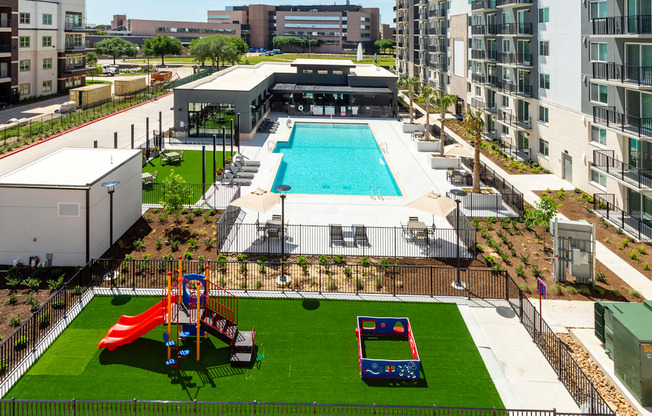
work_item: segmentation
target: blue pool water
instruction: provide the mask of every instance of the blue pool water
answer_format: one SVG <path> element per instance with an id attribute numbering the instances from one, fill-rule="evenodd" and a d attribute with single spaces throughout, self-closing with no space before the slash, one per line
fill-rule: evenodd
<path id="1" fill-rule="evenodd" d="M 289 185 L 293 188 L 288 193 L 305 194 L 360 195 L 369 195 L 371 185 L 376 196 L 379 188 L 381 196 L 402 196 L 400 190 L 368 125 L 362 124 L 300 123 L 295 123 L 288 142 L 277 143 L 274 153 L 283 153 L 282 161 L 277 173 L 272 189 L 281 184 Z"/>

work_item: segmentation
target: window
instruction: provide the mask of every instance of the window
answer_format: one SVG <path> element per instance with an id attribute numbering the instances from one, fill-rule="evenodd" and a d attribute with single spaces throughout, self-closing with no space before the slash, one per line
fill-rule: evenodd
<path id="1" fill-rule="evenodd" d="M 482 91 L 481 87 L 476 87 L 476 91 L 475 94 L 476 96 L 480 96 L 482 95 Z"/>
<path id="2" fill-rule="evenodd" d="M 509 107 L 509 97 L 505 96 L 503 96 L 502 99 L 502 106 L 505 107 Z"/>
<path id="3" fill-rule="evenodd" d="M 30 84 L 20 84 L 19 87 L 19 93 L 21 96 L 25 96 L 30 94 Z"/>
<path id="4" fill-rule="evenodd" d="M 549 42 L 547 41 L 540 41 L 539 44 L 539 55 L 544 56 L 549 56 Z"/>
<path id="5" fill-rule="evenodd" d="M 592 61 L 607 62 L 607 44 L 599 42 L 592 42 L 590 46 L 590 60 Z"/>
<path id="6" fill-rule="evenodd" d="M 24 24 L 29 24 L 31 20 L 30 15 L 30 13 L 20 13 L 19 18 L 19 23 Z"/>
<path id="7" fill-rule="evenodd" d="M 511 68 L 504 67 L 503 70 L 503 80 L 509 82 L 511 78 Z"/>
<path id="8" fill-rule="evenodd" d="M 52 37 L 50 36 L 43 36 L 42 39 L 42 46 L 45 47 L 51 47 L 52 45 Z"/>
<path id="9" fill-rule="evenodd" d="M 599 185 L 602 187 L 606 187 L 606 175 L 602 173 L 598 172 L 594 170 L 591 170 L 591 181 L 595 184 Z"/>
<path id="10" fill-rule="evenodd" d="M 471 93 L 472 90 L 471 83 L 467 82 L 467 93 Z"/>
<path id="11" fill-rule="evenodd" d="M 52 58 L 43 58 L 43 69 L 51 69 L 52 67 Z"/>
<path id="12" fill-rule="evenodd" d="M 505 125 L 503 125 L 502 128 L 502 133 L 506 135 L 509 135 L 509 127 Z"/>
<path id="13" fill-rule="evenodd" d="M 42 86 L 42 91 L 44 92 L 48 92 L 52 91 L 52 81 L 50 80 L 46 80 L 48 81 L 43 81 Z"/>
<path id="14" fill-rule="evenodd" d="M 591 134 L 590 141 L 602 145 L 606 145 L 606 130 L 592 125 L 591 130 Z"/>
<path id="15" fill-rule="evenodd" d="M 21 60 L 19 63 L 19 70 L 22 72 L 30 71 L 30 60 Z"/>
<path id="16" fill-rule="evenodd" d="M 540 74 L 540 88 L 543 89 L 550 89 L 550 75 L 546 74 Z"/>
<path id="17" fill-rule="evenodd" d="M 549 145 L 548 141 L 545 140 L 540 138 L 539 141 L 539 148 L 538 150 L 539 154 L 543 155 L 547 157 L 549 156 Z"/>
<path id="18" fill-rule="evenodd" d="M 543 106 L 539 106 L 539 121 L 541 122 L 548 123 L 549 121 L 549 110 L 548 108 Z"/>
<path id="19" fill-rule="evenodd" d="M 607 1 L 605 0 L 601 0 L 603 1 L 597 1 L 591 2 L 590 9 L 590 17 L 591 19 L 602 18 L 606 18 L 607 16 Z"/>
<path id="20" fill-rule="evenodd" d="M 30 46 L 30 37 L 26 36 L 27 37 L 20 37 L 19 40 L 19 47 L 22 48 L 29 48 Z"/>
<path id="21" fill-rule="evenodd" d="M 43 14 L 42 19 L 43 26 L 44 25 L 52 25 L 52 14 Z"/>
<path id="22" fill-rule="evenodd" d="M 605 85 L 593 84 L 593 82 L 590 86 L 590 100 L 596 102 L 602 103 L 603 104 L 607 104 L 608 100 L 608 87 Z"/>
<path id="23" fill-rule="evenodd" d="M 539 9 L 539 23 L 548 23 L 549 21 L 549 8 L 545 7 L 547 8 L 543 8 Z"/>
<path id="24" fill-rule="evenodd" d="M 304 69 L 303 72 L 303 74 L 312 74 L 313 72 L 312 70 Z"/>

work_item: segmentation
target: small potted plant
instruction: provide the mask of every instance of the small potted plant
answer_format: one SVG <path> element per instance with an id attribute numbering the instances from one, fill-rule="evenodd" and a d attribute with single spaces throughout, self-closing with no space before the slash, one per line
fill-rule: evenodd
<path id="1" fill-rule="evenodd" d="M 221 167 L 216 170 L 216 181 L 222 181 L 224 177 L 224 173 L 225 171 L 224 167 Z"/>

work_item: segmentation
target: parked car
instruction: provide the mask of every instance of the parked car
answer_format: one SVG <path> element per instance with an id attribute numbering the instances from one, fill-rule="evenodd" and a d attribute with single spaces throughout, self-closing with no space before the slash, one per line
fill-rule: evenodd
<path id="1" fill-rule="evenodd" d="M 259 56 L 272 56 L 272 52 L 266 51 L 268 52 L 261 52 L 260 51 Z"/>
<path id="2" fill-rule="evenodd" d="M 73 101 L 67 101 L 62 104 L 58 110 L 55 110 L 55 114 L 56 113 L 64 114 L 73 112 L 77 110 L 77 102 Z"/>
<path id="3" fill-rule="evenodd" d="M 106 66 L 102 66 L 102 75 L 105 76 L 114 76 L 118 74 L 119 74 L 119 67 L 114 65 L 104 65 Z"/>
<path id="4" fill-rule="evenodd" d="M 283 51 L 279 49 L 273 49 L 272 52 L 272 54 L 283 54 Z"/>

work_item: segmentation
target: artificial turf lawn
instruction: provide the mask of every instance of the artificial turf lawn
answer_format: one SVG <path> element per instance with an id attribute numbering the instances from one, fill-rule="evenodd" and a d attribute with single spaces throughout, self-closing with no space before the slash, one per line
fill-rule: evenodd
<path id="1" fill-rule="evenodd" d="M 403 360 L 412 360 L 413 358 L 409 343 L 406 338 L 384 337 L 365 337 L 363 343 L 363 349 L 364 357 L 376 359 Z M 419 345 L 417 342 L 417 350 Z"/>
<path id="2" fill-rule="evenodd" d="M 183 177 L 187 183 L 202 183 L 202 151 L 191 151 L 185 150 L 183 160 L 179 162 L 167 163 L 161 166 L 161 159 L 157 158 L 151 161 L 143 168 L 143 172 L 148 172 L 152 174 L 158 170 L 157 182 L 163 182 L 163 179 L 169 176 L 172 170 Z M 206 157 L 206 181 L 211 184 L 211 172 L 213 164 L 213 152 L 207 149 L 212 146 L 207 146 Z M 222 151 L 216 152 L 216 169 L 223 166 L 222 159 Z M 230 145 L 227 145 L 226 158 L 231 156 Z M 221 149 L 220 145 L 217 149 Z"/>
<path id="3" fill-rule="evenodd" d="M 360 404 L 426 405 L 491 408 L 503 406 L 456 305 L 387 302 L 239 299 L 240 329 L 247 330 L 255 325 L 259 360 L 252 369 L 231 368 L 229 364 L 229 346 L 211 337 L 201 341 L 201 362 L 195 361 L 195 342 L 185 341 L 192 354 L 181 363 L 181 380 L 165 366 L 166 350 L 161 337 L 166 328 L 162 325 L 131 344 L 110 351 L 97 349 L 97 343 L 122 314 L 137 315 L 157 303 L 157 298 L 96 297 L 80 314 L 19 382 L 7 393 L 6 397 L 38 399 L 130 400 L 134 398 L 151 400 L 247 401 Z M 355 330 L 357 315 L 409 317 L 422 361 L 422 381 L 364 381 L 360 378 Z"/>

